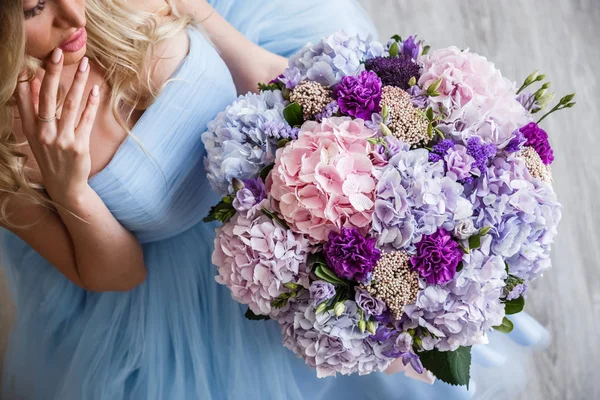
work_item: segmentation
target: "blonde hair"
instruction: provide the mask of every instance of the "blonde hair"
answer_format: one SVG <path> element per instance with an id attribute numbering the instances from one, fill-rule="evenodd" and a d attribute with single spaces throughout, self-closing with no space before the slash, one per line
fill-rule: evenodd
<path id="1" fill-rule="evenodd" d="M 192 18 L 179 16 L 169 0 L 159 12 L 160 21 L 157 14 L 139 11 L 128 5 L 127 0 L 86 0 L 86 10 L 88 41 L 88 57 L 105 71 L 105 83 L 110 89 L 110 107 L 115 118 L 130 136 L 128 121 L 136 110 L 146 110 L 162 89 L 152 85 L 151 68 L 155 45 L 161 41 L 177 35 L 193 23 Z M 28 157 L 18 150 L 19 145 L 13 132 L 14 114 L 14 93 L 20 77 L 25 70 L 32 77 L 38 63 L 25 55 L 25 44 L 23 0 L 4 0 L 0 12 L 0 96 L 0 221 L 12 227 L 7 212 L 8 202 L 12 196 L 4 195 L 9 194 L 27 198 L 32 202 L 54 210 L 57 206 L 46 194 L 44 188 L 28 179 L 26 164 Z M 124 105 L 130 110 L 124 121 L 120 114 Z M 139 66 L 146 66 L 141 71 Z"/>

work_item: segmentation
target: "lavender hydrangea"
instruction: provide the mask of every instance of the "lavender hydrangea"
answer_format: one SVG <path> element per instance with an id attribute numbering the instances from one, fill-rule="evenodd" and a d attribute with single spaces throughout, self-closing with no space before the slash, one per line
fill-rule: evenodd
<path id="1" fill-rule="evenodd" d="M 371 339 L 369 331 L 361 332 L 358 326 L 360 315 L 358 306 L 352 301 L 345 301 L 345 311 L 337 318 L 331 310 L 316 314 L 315 308 L 305 303 L 297 302 L 292 305 L 292 310 L 279 320 L 282 332 L 284 346 L 291 350 L 305 361 L 309 366 L 316 368 L 318 378 L 334 376 L 338 373 L 345 375 L 356 373 L 363 375 L 378 371 L 385 371 L 394 359 L 382 355 L 385 346 Z"/>
<path id="2" fill-rule="evenodd" d="M 327 86 L 332 86 L 341 81 L 344 76 L 357 76 L 364 68 L 362 61 L 384 55 L 385 50 L 382 44 L 368 37 L 352 36 L 339 32 L 324 38 L 316 44 L 309 44 L 290 58 L 289 67 L 290 71 L 285 72 L 286 77 L 293 77 L 293 83 L 307 79 L 312 80 Z"/>
<path id="3" fill-rule="evenodd" d="M 473 216 L 476 227 L 492 226 L 490 251 L 506 259 L 511 273 L 527 282 L 537 278 L 551 265 L 550 258 L 551 245 L 557 233 L 557 227 L 561 217 L 561 207 L 551 186 L 530 177 L 524 161 L 511 155 L 509 158 L 498 157 L 492 163 L 483 177 L 479 179 L 469 196 L 475 211 Z"/>
<path id="4" fill-rule="evenodd" d="M 286 125 L 283 115 L 283 110 L 287 104 L 280 91 L 265 91 L 259 94 L 250 93 L 239 98 L 223 112 L 219 113 L 217 117 L 208 124 L 208 130 L 201 135 L 207 152 L 204 162 L 209 180 L 214 190 L 221 196 L 225 196 L 233 191 L 232 180 L 236 178 L 241 180 L 256 177 L 263 168 L 274 162 L 278 138 L 271 135 L 273 124 Z"/>
<path id="5" fill-rule="evenodd" d="M 500 300 L 507 275 L 502 257 L 496 256 L 487 256 L 482 252 L 477 250 L 463 256 L 464 268 L 458 272 L 453 280 L 441 285 L 428 286 L 418 294 L 416 304 L 405 306 L 405 313 L 415 324 L 424 328 L 434 335 L 423 341 L 423 346 L 426 350 L 430 350 L 434 347 L 441 351 L 452 351 L 461 346 L 470 346 L 482 340 L 488 331 L 500 324 L 504 316 L 504 306 Z"/>
<path id="6" fill-rule="evenodd" d="M 431 235 L 441 227 L 452 231 L 456 222 L 472 216 L 472 206 L 463 195 L 464 190 L 463 186 L 445 175 L 443 163 L 428 163 L 429 151 L 422 149 L 409 151 L 401 151 L 389 161 L 388 165 L 377 170 L 379 181 L 377 186 L 372 228 L 378 239 L 378 246 L 392 250 L 411 250 L 416 242 L 420 241 L 423 235 Z"/>

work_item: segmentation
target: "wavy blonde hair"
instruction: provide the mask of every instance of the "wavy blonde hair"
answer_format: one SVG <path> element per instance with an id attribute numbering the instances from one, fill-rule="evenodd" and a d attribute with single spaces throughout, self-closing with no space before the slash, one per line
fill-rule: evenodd
<path id="1" fill-rule="evenodd" d="M 128 123 L 134 112 L 147 109 L 162 89 L 151 84 L 151 68 L 155 46 L 161 41 L 175 36 L 195 22 L 191 18 L 178 15 L 170 0 L 166 0 L 164 8 L 156 13 L 137 11 L 124 0 L 86 0 L 86 10 L 88 41 L 88 57 L 105 71 L 105 83 L 110 89 L 110 107 L 115 118 L 130 136 Z M 4 0 L 0 12 L 0 101 L 0 221 L 12 227 L 7 210 L 8 202 L 13 195 L 26 198 L 32 202 L 51 209 L 58 207 L 47 195 L 43 187 L 29 180 L 27 174 L 27 155 L 21 152 L 13 131 L 14 117 L 14 95 L 19 79 L 23 79 L 23 71 L 31 77 L 40 63 L 25 55 L 25 41 L 23 0 Z M 125 119 L 121 117 L 124 106 L 129 112 Z M 148 66 L 140 70 L 140 66 Z"/>

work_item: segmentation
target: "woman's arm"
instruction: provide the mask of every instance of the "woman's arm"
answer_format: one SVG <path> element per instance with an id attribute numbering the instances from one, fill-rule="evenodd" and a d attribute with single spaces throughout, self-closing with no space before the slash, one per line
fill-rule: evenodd
<path id="1" fill-rule="evenodd" d="M 173 0 L 179 14 L 191 14 L 197 21 L 201 21 L 204 28 L 230 70 L 237 88 L 238 94 L 244 94 L 250 91 L 257 92 L 257 83 L 269 81 L 283 72 L 288 64 L 287 59 L 268 51 L 253 43 L 231 25 L 208 4 L 207 0 Z"/>

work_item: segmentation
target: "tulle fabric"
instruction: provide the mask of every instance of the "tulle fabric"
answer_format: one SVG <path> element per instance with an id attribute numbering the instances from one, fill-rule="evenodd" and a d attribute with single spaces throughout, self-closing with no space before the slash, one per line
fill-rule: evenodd
<path id="1" fill-rule="evenodd" d="M 125 140 L 108 166 L 89 181 L 118 220 L 141 240 L 149 276 L 144 284 L 127 293 L 92 293 L 81 290 L 67 280 L 25 243 L 6 230 L 0 230 L 1 264 L 5 267 L 18 314 L 4 361 L 1 399 L 36 400 L 84 400 L 291 399 L 467 399 L 476 394 L 491 398 L 523 383 L 524 354 L 548 341 L 546 331 L 525 314 L 515 319 L 516 331 L 508 337 L 492 334 L 490 346 L 474 348 L 473 380 L 470 391 L 438 382 L 431 386 L 397 374 L 388 377 L 384 374 L 318 379 L 315 372 L 281 345 L 280 329 L 274 321 L 255 322 L 244 319 L 246 308 L 233 301 L 227 289 L 214 282 L 215 270 L 211 263 L 215 225 L 200 222 L 217 198 L 210 189 L 201 160 L 205 153 L 200 138 L 208 122 L 235 98 L 235 89 L 229 72 L 211 44 L 198 32 L 190 31 L 191 51 L 157 101 L 142 117 L 133 131 L 153 157 L 149 158 L 132 139 Z M 307 43 L 341 28 L 351 33 L 375 33 L 374 28 L 356 1 L 212 0 L 214 7 L 250 39 L 286 57 Z"/>

